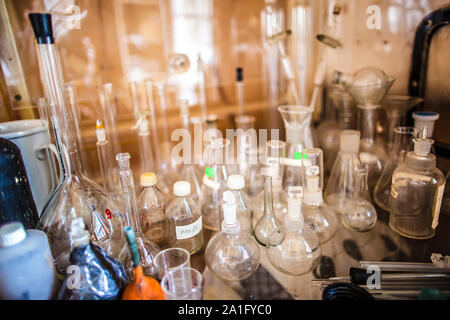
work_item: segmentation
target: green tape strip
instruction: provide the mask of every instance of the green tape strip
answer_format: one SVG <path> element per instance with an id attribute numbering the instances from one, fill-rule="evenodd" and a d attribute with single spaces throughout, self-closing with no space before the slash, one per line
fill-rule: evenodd
<path id="1" fill-rule="evenodd" d="M 302 158 L 303 155 L 303 159 L 308 159 L 308 155 L 307 154 L 303 154 L 300 152 L 295 152 L 294 155 L 294 159 L 297 160 L 301 160 Z"/>
<path id="2" fill-rule="evenodd" d="M 210 167 L 206 166 L 205 169 L 205 173 L 208 177 L 213 178 L 214 178 L 215 174 L 214 169 L 213 169 Z"/>

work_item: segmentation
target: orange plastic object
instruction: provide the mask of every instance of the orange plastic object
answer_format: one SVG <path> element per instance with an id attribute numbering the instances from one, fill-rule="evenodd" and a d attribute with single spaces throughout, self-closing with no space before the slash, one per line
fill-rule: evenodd
<path id="1" fill-rule="evenodd" d="M 143 271 L 141 266 L 139 266 L 133 270 L 135 270 L 135 276 L 133 282 L 128 285 L 123 293 L 122 300 L 164 300 L 164 294 L 160 285 L 157 280 L 153 279 L 154 278 L 144 276 Z"/>

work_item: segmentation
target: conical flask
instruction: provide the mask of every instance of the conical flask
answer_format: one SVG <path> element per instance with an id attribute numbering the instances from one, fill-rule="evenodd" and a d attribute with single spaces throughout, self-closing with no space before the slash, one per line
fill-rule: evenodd
<path id="1" fill-rule="evenodd" d="M 121 205 L 101 187 L 83 175 L 81 171 L 77 140 L 73 135 L 72 117 L 65 98 L 63 77 L 58 52 L 54 42 L 50 14 L 32 13 L 29 17 L 38 43 L 37 51 L 40 64 L 41 78 L 45 93 L 49 102 L 51 119 L 57 147 L 63 168 L 64 178 L 62 183 L 52 195 L 45 207 L 37 228 L 46 232 L 49 238 L 58 273 L 64 274 L 69 264 L 69 257 L 72 246 L 70 235 L 72 221 L 78 217 L 83 218 L 85 224 L 88 228 L 93 242 L 103 247 L 108 254 L 123 263 L 125 257 L 123 251 L 126 241 L 123 231 L 123 217 Z"/>
<path id="2" fill-rule="evenodd" d="M 418 133 L 418 130 L 412 127 L 398 127 L 394 129 L 394 143 L 393 150 L 385 165 L 374 190 L 374 200 L 379 207 L 386 211 L 389 211 L 389 201 L 391 193 L 392 176 L 394 171 L 399 165 L 403 163 L 407 153 L 413 150 L 413 139 L 417 137 Z"/>
<path id="3" fill-rule="evenodd" d="M 122 153 L 115 156 L 119 166 L 121 186 L 122 188 L 122 194 L 126 212 L 126 226 L 129 226 L 133 228 L 135 232 L 136 242 L 140 257 L 142 268 L 146 276 L 155 277 L 157 276 L 157 271 L 153 262 L 155 257 L 160 251 L 159 246 L 149 239 L 143 232 L 141 228 L 134 184 L 132 171 L 130 168 L 130 155 L 127 153 Z M 127 272 L 130 277 L 134 276 L 134 268 L 131 257 L 131 252 L 128 250 L 129 259 L 125 266 Z"/>
<path id="4" fill-rule="evenodd" d="M 200 204 L 202 214 L 203 224 L 206 229 L 217 231 L 220 229 L 220 219 L 219 206 L 222 194 L 226 189 L 226 185 L 228 177 L 228 172 L 225 159 L 226 159 L 226 152 L 227 148 L 230 143 L 228 139 L 212 139 L 206 147 L 206 154 L 207 158 L 206 162 L 205 173 L 203 177 Z"/>
<path id="5" fill-rule="evenodd" d="M 286 137 L 286 154 L 282 162 L 285 167 L 282 180 L 283 184 L 283 189 L 287 190 L 288 186 L 302 186 L 302 153 L 304 148 L 309 148 L 313 147 L 312 142 L 312 135 L 309 136 L 305 135 L 305 127 L 309 124 L 308 119 L 311 115 L 312 111 L 309 107 L 295 106 L 280 106 L 278 109 L 284 122 Z"/>
<path id="6" fill-rule="evenodd" d="M 278 270 L 286 274 L 298 276 L 306 273 L 314 269 L 319 263 L 322 254 L 319 239 L 315 233 L 305 224 L 302 214 L 302 200 L 303 192 L 302 187 L 290 186 L 288 193 L 288 213 L 285 217 L 284 224 L 273 231 L 268 239 L 266 248 L 269 261 Z"/>
<path id="7" fill-rule="evenodd" d="M 315 148 L 305 149 L 303 162 L 304 176 L 305 180 L 303 184 L 304 186 L 304 193 L 302 209 L 305 224 L 309 226 L 316 234 L 319 238 L 321 244 L 326 242 L 334 236 L 337 230 L 337 218 L 333 210 L 323 202 L 322 189 L 323 191 L 323 154 L 321 149 Z"/>
<path id="8" fill-rule="evenodd" d="M 360 132 L 355 130 L 345 130 L 341 132 L 340 141 L 340 151 L 334 164 L 324 192 L 325 202 L 332 207 L 335 212 L 342 213 L 343 207 L 346 200 L 351 198 L 356 186 L 356 168 L 360 168 L 361 166 L 360 160 L 358 154 L 359 148 Z"/>

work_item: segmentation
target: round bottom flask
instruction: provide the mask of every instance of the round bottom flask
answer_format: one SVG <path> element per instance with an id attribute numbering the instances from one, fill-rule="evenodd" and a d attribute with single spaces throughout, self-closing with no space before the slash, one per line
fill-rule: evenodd
<path id="1" fill-rule="evenodd" d="M 321 244 L 325 243 L 331 239 L 335 234 L 337 230 L 337 225 L 338 221 L 336 215 L 332 209 L 323 203 L 318 206 L 304 206 L 302 211 L 304 216 L 304 220 L 305 224 L 309 226 L 315 233 L 318 237 Z"/>

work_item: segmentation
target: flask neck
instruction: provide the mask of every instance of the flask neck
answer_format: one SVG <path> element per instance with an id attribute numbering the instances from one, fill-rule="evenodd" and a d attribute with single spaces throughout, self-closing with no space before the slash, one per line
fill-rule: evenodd
<path id="1" fill-rule="evenodd" d="M 273 204 L 273 200 L 272 181 L 272 177 L 268 176 L 264 178 L 264 214 L 266 217 L 270 217 L 274 215 Z"/>
<path id="2" fill-rule="evenodd" d="M 376 136 L 376 127 L 378 115 L 377 109 L 370 109 L 358 108 L 358 129 L 361 133 L 361 139 L 364 143 L 369 144 L 373 144 L 375 140 Z"/>
<path id="3" fill-rule="evenodd" d="M 136 235 L 141 235 L 142 231 L 140 226 L 138 213 L 138 209 L 134 184 L 132 170 L 128 169 L 129 170 L 120 170 L 120 178 L 121 182 L 123 199 L 125 207 L 126 213 L 126 219 L 127 225 L 131 226 L 135 231 Z"/>

